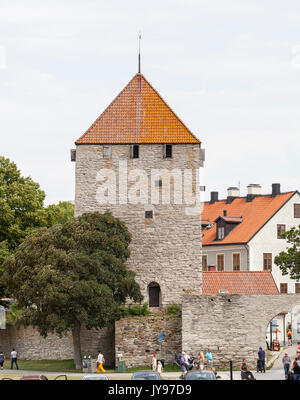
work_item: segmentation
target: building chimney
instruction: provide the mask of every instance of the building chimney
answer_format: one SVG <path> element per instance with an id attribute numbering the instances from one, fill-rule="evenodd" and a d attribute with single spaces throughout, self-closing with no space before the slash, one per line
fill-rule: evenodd
<path id="1" fill-rule="evenodd" d="M 210 204 L 214 204 L 217 200 L 218 202 L 218 192 L 211 192 L 211 197 Z"/>
<path id="2" fill-rule="evenodd" d="M 280 183 L 273 183 L 272 186 L 272 197 L 274 197 L 279 194 L 280 194 L 281 190 L 280 187 Z"/>
<path id="3" fill-rule="evenodd" d="M 257 184 L 249 184 L 247 187 L 248 191 L 247 198 L 247 202 L 251 202 L 256 196 L 261 194 L 261 185 Z"/>
<path id="4" fill-rule="evenodd" d="M 229 187 L 227 190 L 227 199 L 226 203 L 229 204 L 231 204 L 235 198 L 241 197 L 240 196 L 240 189 L 237 187 Z"/>
<path id="5" fill-rule="evenodd" d="M 261 185 L 257 184 L 250 184 L 247 186 L 248 192 L 248 194 L 253 195 L 260 195 L 261 193 Z"/>

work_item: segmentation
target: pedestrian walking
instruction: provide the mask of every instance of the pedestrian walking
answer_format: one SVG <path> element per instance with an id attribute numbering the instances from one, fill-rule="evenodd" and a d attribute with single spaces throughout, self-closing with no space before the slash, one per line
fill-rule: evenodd
<path id="1" fill-rule="evenodd" d="M 0 353 L 0 367 L 2 371 L 3 369 L 3 365 L 5 360 L 5 356 L 3 352 L 1 350 Z"/>
<path id="2" fill-rule="evenodd" d="M 19 369 L 17 361 L 17 353 L 13 347 L 11 354 L 10 353 L 11 363 L 11 369 L 13 369 L 13 364 L 15 364 L 18 371 L 18 369 Z"/>
<path id="3" fill-rule="evenodd" d="M 262 370 L 265 374 L 265 351 L 261 348 L 263 347 L 260 347 L 258 353 L 258 370 L 262 372 Z"/>
<path id="4" fill-rule="evenodd" d="M 184 378 L 184 374 L 188 371 L 189 365 L 186 359 L 186 353 L 184 352 L 183 351 L 180 358 L 180 362 L 181 374 L 180 379 L 182 379 Z"/>
<path id="5" fill-rule="evenodd" d="M 291 360 L 289 356 L 288 357 L 288 353 L 285 353 L 284 357 L 282 358 L 282 362 L 284 369 L 285 377 L 286 381 L 288 379 L 289 369 L 290 371 Z"/>
<path id="6" fill-rule="evenodd" d="M 292 346 L 292 333 L 291 329 L 289 329 L 287 334 L 288 338 L 288 346 Z"/>
<path id="7" fill-rule="evenodd" d="M 210 349 L 209 348 L 205 356 L 207 361 L 207 365 L 209 369 L 210 368 L 213 366 L 213 357 Z"/>
<path id="8" fill-rule="evenodd" d="M 201 372 L 204 368 L 204 366 L 205 360 L 204 353 L 201 351 L 199 355 L 199 365 Z"/>
<path id="9" fill-rule="evenodd" d="M 158 370 L 157 369 L 157 353 L 154 353 L 152 359 L 151 364 L 153 372 L 154 371 Z"/>
<path id="10" fill-rule="evenodd" d="M 296 357 L 293 364 L 293 370 L 294 380 L 300 380 L 300 359 L 299 361 Z"/>
<path id="11" fill-rule="evenodd" d="M 296 350 L 297 355 L 300 355 L 300 342 L 298 342 L 298 343 L 297 352 Z"/>
<path id="12" fill-rule="evenodd" d="M 106 372 L 103 366 L 103 365 L 105 362 L 104 355 L 103 355 L 101 350 L 99 350 L 99 352 L 97 360 L 97 373 L 100 373 L 101 370 L 104 374 Z"/>
<path id="13" fill-rule="evenodd" d="M 160 376 L 162 376 L 162 372 L 163 368 L 161 361 L 158 361 L 157 364 L 157 372 L 158 372 Z"/>

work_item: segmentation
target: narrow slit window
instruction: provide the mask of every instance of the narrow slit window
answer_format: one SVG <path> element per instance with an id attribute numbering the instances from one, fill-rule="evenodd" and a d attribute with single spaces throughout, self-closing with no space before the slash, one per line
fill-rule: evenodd
<path id="1" fill-rule="evenodd" d="M 103 146 L 103 158 L 107 159 L 111 159 L 112 157 L 112 146 L 108 145 L 104 145 L 106 146 Z"/>
<path id="2" fill-rule="evenodd" d="M 139 145 L 132 145 L 130 149 L 130 154 L 131 158 L 135 159 L 139 158 Z"/>
<path id="3" fill-rule="evenodd" d="M 172 145 L 170 144 L 165 144 L 164 147 L 164 157 L 167 158 L 172 158 Z"/>

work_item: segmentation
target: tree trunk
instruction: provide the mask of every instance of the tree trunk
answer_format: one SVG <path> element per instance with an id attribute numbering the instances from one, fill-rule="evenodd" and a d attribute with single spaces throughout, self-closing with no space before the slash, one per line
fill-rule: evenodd
<path id="1" fill-rule="evenodd" d="M 74 358 L 75 368 L 78 369 L 82 369 L 82 357 L 81 350 L 80 333 L 80 329 L 81 327 L 79 323 L 76 323 L 76 324 L 72 330 L 73 344 L 74 354 Z"/>

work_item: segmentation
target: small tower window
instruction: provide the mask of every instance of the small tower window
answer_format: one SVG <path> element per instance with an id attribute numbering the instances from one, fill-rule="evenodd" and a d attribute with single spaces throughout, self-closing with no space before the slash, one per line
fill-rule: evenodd
<path id="1" fill-rule="evenodd" d="M 111 159 L 112 157 L 112 146 L 108 145 L 104 145 L 103 148 L 103 158 L 107 159 Z"/>
<path id="2" fill-rule="evenodd" d="M 170 144 L 165 144 L 164 147 L 164 158 L 172 158 L 172 145 Z"/>
<path id="3" fill-rule="evenodd" d="M 149 299 L 149 307 L 159 307 L 160 305 L 160 294 L 161 296 L 160 286 L 155 282 L 151 282 L 148 287 Z"/>
<path id="4" fill-rule="evenodd" d="M 134 159 L 135 158 L 139 158 L 139 145 L 131 145 L 130 150 L 130 157 Z"/>
<path id="5" fill-rule="evenodd" d="M 151 218 L 149 219 L 153 218 L 153 211 L 152 210 L 150 211 L 145 211 L 145 218 Z"/>

